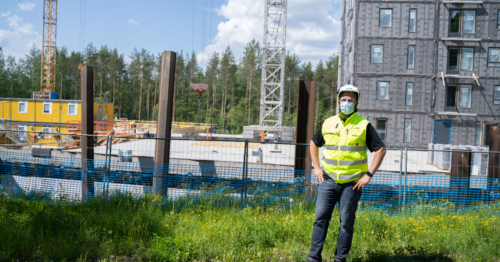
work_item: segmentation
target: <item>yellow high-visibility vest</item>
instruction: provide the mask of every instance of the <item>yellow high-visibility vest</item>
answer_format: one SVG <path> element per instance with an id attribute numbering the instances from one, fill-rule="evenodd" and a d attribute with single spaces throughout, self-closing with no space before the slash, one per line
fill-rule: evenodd
<path id="1" fill-rule="evenodd" d="M 358 180 L 368 172 L 368 160 L 366 138 L 366 131 L 369 121 L 354 112 L 346 121 L 341 120 L 340 114 L 329 118 L 325 121 L 322 127 L 322 134 L 325 141 L 325 145 L 326 149 L 322 153 L 324 158 L 321 162 L 324 172 L 328 175 L 337 183 L 342 184 Z"/>

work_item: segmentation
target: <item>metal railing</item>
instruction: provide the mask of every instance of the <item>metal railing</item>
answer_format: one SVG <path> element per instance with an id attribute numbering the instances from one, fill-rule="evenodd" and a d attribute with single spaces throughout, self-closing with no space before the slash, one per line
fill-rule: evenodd
<path id="1" fill-rule="evenodd" d="M 89 197 L 109 196 L 115 194 L 131 194 L 137 196 L 149 193 L 159 194 L 180 206 L 186 203 L 198 203 L 202 205 L 229 206 L 258 206 L 263 208 L 294 204 L 313 206 L 318 185 L 313 172 L 294 169 L 296 161 L 305 161 L 306 156 L 295 154 L 309 150 L 307 144 L 237 140 L 216 140 L 171 138 L 169 164 L 155 164 L 156 142 L 165 139 L 121 136 L 95 136 L 93 140 L 101 142 L 93 147 L 94 160 L 81 160 L 80 147 L 67 149 L 44 147 L 32 149 L 26 147 L 14 149 L 0 146 L 2 190 L 9 195 L 39 194 L 55 200 L 62 199 L 81 200 L 83 192 Z M 401 148 L 396 149 L 389 148 L 380 169 L 364 190 L 359 209 L 376 210 L 413 215 L 434 212 L 461 212 L 468 210 L 498 213 L 500 209 L 500 167 L 489 164 L 490 157 L 498 159 L 500 152 L 471 151 L 465 148 L 458 150 L 436 150 Z M 89 167 L 87 185 L 82 182 L 83 166 Z M 432 156 L 447 163 L 432 163 Z M 373 159 L 373 154 L 369 153 L 369 165 Z M 306 150 L 296 150 L 302 146 Z"/>

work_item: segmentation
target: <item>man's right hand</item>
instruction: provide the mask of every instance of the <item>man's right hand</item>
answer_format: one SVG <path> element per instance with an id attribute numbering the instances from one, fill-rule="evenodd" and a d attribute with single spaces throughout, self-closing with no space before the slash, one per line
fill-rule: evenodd
<path id="1" fill-rule="evenodd" d="M 321 168 L 315 168 L 314 171 L 316 178 L 317 182 L 321 184 L 322 183 L 324 182 L 323 171 Z"/>

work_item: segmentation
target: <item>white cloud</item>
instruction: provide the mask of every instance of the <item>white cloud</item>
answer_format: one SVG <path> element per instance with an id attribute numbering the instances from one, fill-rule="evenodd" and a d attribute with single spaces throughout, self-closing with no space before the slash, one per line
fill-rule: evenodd
<path id="1" fill-rule="evenodd" d="M 8 12 L 4 13 L 0 13 L 0 16 L 5 17 L 10 15 L 10 9 Z"/>
<path id="2" fill-rule="evenodd" d="M 321 59 L 325 60 L 334 53 L 339 44 L 340 30 L 340 20 L 329 13 L 333 11 L 333 5 L 337 0 L 296 0 L 294 1 L 288 1 L 286 47 L 288 52 L 297 54 L 304 62 L 311 62 L 315 64 Z M 211 44 L 198 54 L 200 61 L 207 61 L 210 52 L 222 52 L 229 44 L 236 55 L 243 54 L 243 50 L 247 43 L 254 39 L 262 43 L 263 37 L 264 11 L 264 1 L 244 0 L 228 0 L 228 2 L 220 7 L 217 11 L 219 15 L 227 19 L 225 22 L 219 23 L 217 27 L 218 31 L 216 36 L 211 40 Z"/>
<path id="3" fill-rule="evenodd" d="M 130 19 L 126 22 L 136 25 L 138 25 L 138 22 L 136 22 L 132 19 Z"/>
<path id="4" fill-rule="evenodd" d="M 26 4 L 24 3 L 19 3 L 18 5 L 21 10 L 28 11 L 32 11 L 35 6 L 35 4 L 33 3 L 27 2 Z"/>
<path id="5" fill-rule="evenodd" d="M 23 18 L 14 15 L 6 19 L 9 26 L 9 30 L 0 29 L 0 46 L 2 46 L 5 55 L 10 55 L 14 56 L 18 58 L 24 57 L 24 55 L 28 53 L 33 44 L 40 46 L 42 38 L 35 29 L 31 23 L 23 23 Z"/>
<path id="6" fill-rule="evenodd" d="M 101 22 L 100 21 L 99 26 L 101 26 L 105 23 Z"/>

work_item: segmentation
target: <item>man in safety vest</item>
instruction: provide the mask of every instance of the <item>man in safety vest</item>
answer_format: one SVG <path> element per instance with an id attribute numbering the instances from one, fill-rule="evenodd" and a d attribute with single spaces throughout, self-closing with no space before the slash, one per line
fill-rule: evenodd
<path id="1" fill-rule="evenodd" d="M 382 162 L 385 155 L 384 144 L 370 122 L 356 113 L 356 109 L 360 95 L 358 89 L 350 84 L 340 88 L 338 92 L 338 103 L 341 113 L 325 120 L 322 126 L 313 137 L 310 146 L 316 179 L 319 184 L 314 222 L 313 227 L 310 253 L 307 262 L 323 261 L 321 255 L 329 224 L 335 204 L 339 202 L 339 213 L 340 225 L 334 262 L 345 262 L 350 250 L 353 236 L 356 209 L 363 189 L 370 181 Z M 368 167 L 367 149 L 375 153 L 372 164 Z M 318 155 L 318 148 L 325 145 L 321 167 Z"/>

